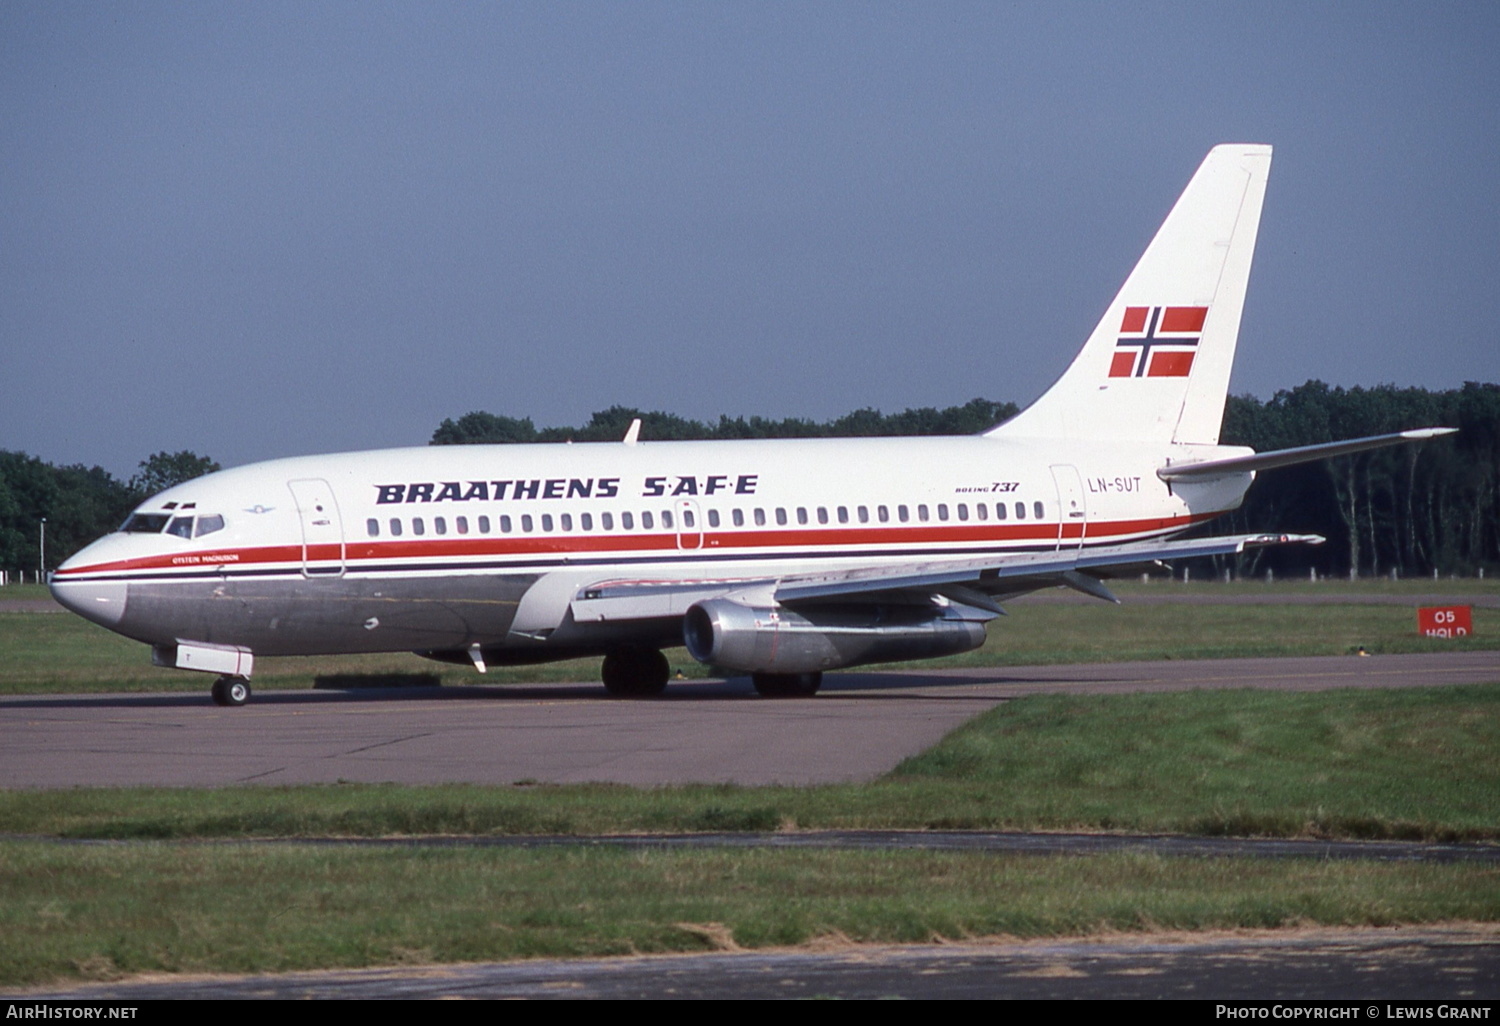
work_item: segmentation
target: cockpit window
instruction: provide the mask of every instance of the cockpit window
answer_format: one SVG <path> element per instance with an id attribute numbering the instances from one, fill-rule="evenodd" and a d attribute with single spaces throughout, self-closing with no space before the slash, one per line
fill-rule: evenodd
<path id="1" fill-rule="evenodd" d="M 168 527 L 166 533 L 183 538 L 192 538 L 193 517 L 174 517 Z"/>
<path id="2" fill-rule="evenodd" d="M 167 524 L 169 517 L 163 514 L 150 514 L 136 513 L 129 516 L 120 529 L 124 533 L 160 533 Z"/>
<path id="3" fill-rule="evenodd" d="M 200 537 L 223 529 L 225 525 L 223 515 L 203 515 L 198 518 L 194 537 Z"/>

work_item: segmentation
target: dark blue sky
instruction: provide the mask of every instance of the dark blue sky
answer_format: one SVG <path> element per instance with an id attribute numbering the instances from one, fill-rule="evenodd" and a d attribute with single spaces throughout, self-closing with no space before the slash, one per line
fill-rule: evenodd
<path id="1" fill-rule="evenodd" d="M 1067 365 L 1204 153 L 1218 141 L 1271 142 L 1277 149 L 1232 388 L 1265 397 L 1314 377 L 1339 385 L 1415 384 L 1442 389 L 1500 374 L 1500 4 L 539 3 L 535 4 L 83 3 L 13 1 L 0 5 L 0 447 L 127 474 L 150 452 L 190 448 L 230 465 L 287 454 L 424 443 L 442 418 L 480 409 L 564 425 L 616 403 L 712 419 L 721 413 L 826 418 L 856 409 L 958 404 L 977 396 L 1028 403 Z"/>

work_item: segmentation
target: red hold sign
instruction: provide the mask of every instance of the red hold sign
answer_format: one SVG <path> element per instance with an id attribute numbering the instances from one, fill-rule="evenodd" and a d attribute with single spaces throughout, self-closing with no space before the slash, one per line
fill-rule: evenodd
<path id="1" fill-rule="evenodd" d="M 1418 625 L 1419 633 L 1425 636 L 1450 638 L 1467 636 L 1472 633 L 1472 618 L 1470 606 L 1446 606 L 1444 607 L 1419 607 L 1418 612 Z"/>

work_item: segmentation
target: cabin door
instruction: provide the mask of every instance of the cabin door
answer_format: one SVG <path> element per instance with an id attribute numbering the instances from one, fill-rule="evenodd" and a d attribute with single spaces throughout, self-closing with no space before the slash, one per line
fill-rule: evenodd
<path id="1" fill-rule="evenodd" d="M 1057 540 L 1057 551 L 1076 550 L 1082 547 L 1087 532 L 1087 509 L 1084 489 L 1077 468 L 1071 465 L 1051 465 L 1051 470 L 1058 493 L 1059 516 Z"/>
<path id="2" fill-rule="evenodd" d="M 295 500 L 301 522 L 302 538 L 302 568 L 305 577 L 341 576 L 345 569 L 345 546 L 340 514 L 330 485 L 323 479 L 301 479 L 288 482 Z"/>

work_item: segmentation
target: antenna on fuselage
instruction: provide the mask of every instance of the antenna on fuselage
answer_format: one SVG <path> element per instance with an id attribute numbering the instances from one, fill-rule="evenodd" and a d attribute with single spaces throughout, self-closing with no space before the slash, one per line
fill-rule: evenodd
<path id="1" fill-rule="evenodd" d="M 640 418 L 635 418 L 632 421 L 623 439 L 624 444 L 633 446 L 637 444 L 642 422 Z"/>

